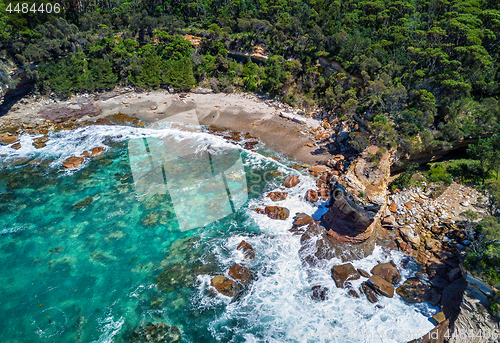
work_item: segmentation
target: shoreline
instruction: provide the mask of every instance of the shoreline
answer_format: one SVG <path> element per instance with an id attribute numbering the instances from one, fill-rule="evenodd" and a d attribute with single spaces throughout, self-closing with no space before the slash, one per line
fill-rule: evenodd
<path id="1" fill-rule="evenodd" d="M 75 125 L 107 124 L 110 116 L 121 116 L 125 125 L 147 126 L 175 115 L 187 113 L 196 115 L 200 124 L 249 134 L 259 139 L 270 149 L 289 158 L 312 165 L 328 161 L 333 155 L 328 152 L 327 140 L 331 134 L 328 130 L 322 127 L 322 121 L 313 118 L 299 115 L 301 123 L 295 122 L 291 119 L 281 116 L 290 112 L 296 112 L 289 106 L 274 100 L 263 99 L 253 94 L 245 93 L 209 93 L 201 94 L 197 92 L 171 94 L 165 91 L 139 92 L 125 88 L 94 95 L 78 95 L 64 101 L 56 101 L 46 98 L 38 99 L 34 97 L 24 98 L 5 115 L 0 118 L 0 133 L 9 131 L 18 135 L 26 132 L 22 130 L 14 130 L 16 125 L 31 128 L 41 125 L 48 126 L 53 123 L 61 125 L 68 123 Z"/>

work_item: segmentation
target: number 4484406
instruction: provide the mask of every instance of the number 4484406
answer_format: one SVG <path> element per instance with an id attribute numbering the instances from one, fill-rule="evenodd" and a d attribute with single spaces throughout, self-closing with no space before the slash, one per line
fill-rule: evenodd
<path id="1" fill-rule="evenodd" d="M 30 12 L 37 13 L 60 13 L 61 9 L 59 2 L 54 4 L 48 3 L 33 4 L 23 3 L 17 3 L 13 9 L 13 3 L 9 3 L 6 9 L 6 11 L 10 13 L 14 12 L 19 13 L 26 13 Z"/>

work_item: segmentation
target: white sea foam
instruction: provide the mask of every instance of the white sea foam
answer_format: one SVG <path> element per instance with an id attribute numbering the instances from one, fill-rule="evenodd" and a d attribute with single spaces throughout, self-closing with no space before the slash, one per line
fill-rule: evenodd
<path id="1" fill-rule="evenodd" d="M 41 135 L 35 136 L 26 134 L 19 137 L 21 148 L 16 150 L 8 146 L 0 146 L 0 169 L 9 166 L 9 162 L 14 160 L 31 159 L 49 159 L 53 160 L 50 165 L 52 167 L 60 167 L 65 159 L 71 156 L 80 156 L 84 152 L 98 146 L 109 148 L 109 142 L 119 142 L 134 139 L 150 137 L 158 138 L 171 137 L 177 142 L 182 142 L 186 140 L 195 141 L 201 146 L 209 146 L 213 148 L 235 148 L 235 145 L 227 142 L 222 138 L 203 132 L 192 132 L 182 131 L 178 129 L 171 128 L 167 122 L 163 127 L 154 129 L 152 128 L 140 128 L 125 126 L 118 126 L 96 125 L 78 128 L 71 130 L 64 130 L 56 132 L 49 132 L 45 148 L 36 149 L 32 144 L 33 140 Z M 85 161 L 81 168 L 86 166 Z"/>
<path id="2" fill-rule="evenodd" d="M 113 342 L 113 338 L 119 333 L 125 321 L 123 317 L 121 317 L 116 321 L 112 315 L 108 315 L 108 317 L 98 321 L 100 326 L 101 333 L 100 337 L 96 340 L 91 343 L 109 343 Z"/>
<path id="3" fill-rule="evenodd" d="M 299 257 L 300 237 L 292 235 L 288 230 L 292 225 L 294 213 L 302 212 L 312 215 L 324 211 L 304 201 L 306 189 L 315 188 L 315 182 L 310 176 L 300 176 L 301 181 L 297 186 L 287 190 L 289 194 L 286 200 L 275 203 L 264 195 L 259 199 L 250 201 L 249 207 L 267 205 L 279 205 L 290 209 L 290 218 L 284 221 L 271 219 L 252 210 L 248 210 L 249 220 L 257 222 L 262 232 L 260 236 L 233 236 L 226 241 L 224 247 L 215 250 L 226 269 L 236 262 L 244 262 L 241 254 L 235 248 L 243 239 L 252 245 L 256 251 L 255 261 L 247 263 L 257 275 L 255 280 L 246 294 L 237 301 L 230 302 L 222 296 L 212 300 L 214 306 L 222 302 L 227 304 L 225 312 L 210 324 L 210 330 L 215 338 L 221 340 L 232 337 L 234 341 L 261 342 L 405 342 L 421 336 L 431 330 L 434 326 L 429 319 L 438 310 L 426 303 L 418 304 L 407 304 L 397 294 L 392 299 L 381 297 L 377 304 L 370 304 L 363 295 L 358 299 L 348 296 L 347 290 L 337 288 L 330 274 L 331 267 L 342 262 L 337 258 L 329 261 L 326 267 L 318 268 L 312 275 L 304 270 Z M 369 270 L 378 263 L 393 260 L 399 265 L 405 256 L 398 252 L 392 252 L 388 255 L 381 247 L 376 247 L 371 255 L 361 260 L 352 262 L 355 267 Z M 311 298 L 311 286 L 320 285 L 327 287 L 330 291 L 328 299 L 324 301 L 316 301 Z M 400 269 L 403 281 L 411 275 L 417 267 L 411 263 Z M 351 282 L 356 290 L 361 285 L 362 279 Z M 219 254 L 221 250 L 234 252 L 227 255 Z M 206 298 L 203 302 L 204 307 L 208 306 Z"/>
<path id="4" fill-rule="evenodd" d="M 16 226 L 18 227 L 13 227 L 4 229 L 0 231 L 0 235 L 13 234 L 22 231 L 23 231 L 27 228 L 24 226 Z"/>

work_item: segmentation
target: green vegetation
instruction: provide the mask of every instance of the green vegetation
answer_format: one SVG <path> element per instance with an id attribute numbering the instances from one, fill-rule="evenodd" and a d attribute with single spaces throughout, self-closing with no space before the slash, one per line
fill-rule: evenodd
<path id="1" fill-rule="evenodd" d="M 500 30 L 500 2 L 490 0 L 464 0 L 452 1 L 408 0 L 346 1 L 330 0 L 230 0 L 223 2 L 203 0 L 174 1 L 170 0 L 139 1 L 61 0 L 62 13 L 6 13 L 7 0 L 0 0 L 0 58 L 13 61 L 20 67 L 39 66 L 32 74 L 40 91 L 65 97 L 75 92 L 98 91 L 129 84 L 145 89 L 171 87 L 177 90 L 186 90 L 198 85 L 225 92 L 237 90 L 265 93 L 306 109 L 319 104 L 329 110 L 331 126 L 346 123 L 357 130 L 351 136 L 351 147 L 359 151 L 370 144 L 398 148 L 408 153 L 448 146 L 451 142 L 498 132 L 500 123 L 499 88 Z M 231 51 L 251 52 L 260 49 L 270 58 L 261 62 L 232 58 Z M 196 50 L 182 37 L 188 33 L 201 38 Z M 478 156 L 488 147 L 480 143 Z"/>
<path id="2" fill-rule="evenodd" d="M 432 182 L 443 182 L 446 184 L 451 184 L 452 180 L 451 174 L 447 173 L 445 166 L 441 164 L 433 164 L 427 174 L 428 179 Z"/>
<path id="3" fill-rule="evenodd" d="M 477 238 L 473 241 L 471 245 L 467 250 L 467 255 L 464 264 L 466 268 L 472 271 L 491 285 L 498 286 L 500 279 L 500 227 L 499 218 L 490 216 L 484 218 L 477 226 Z"/>
<path id="4" fill-rule="evenodd" d="M 405 166 L 404 171 L 400 173 L 396 179 L 391 183 L 391 187 L 392 191 L 399 189 L 407 188 L 413 185 L 414 185 L 414 183 L 413 176 L 418 168 L 418 164 L 414 163 L 410 163 Z"/>

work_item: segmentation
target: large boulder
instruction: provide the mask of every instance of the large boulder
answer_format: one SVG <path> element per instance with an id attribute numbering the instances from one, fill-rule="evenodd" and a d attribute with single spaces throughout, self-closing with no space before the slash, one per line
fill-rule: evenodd
<path id="1" fill-rule="evenodd" d="M 255 253 L 254 249 L 251 244 L 250 244 L 243 240 L 237 247 L 237 250 L 242 252 L 244 256 L 245 259 L 251 260 L 255 258 Z"/>
<path id="2" fill-rule="evenodd" d="M 345 195 L 344 190 L 340 188 L 335 191 L 334 204 L 322 218 L 326 228 L 331 230 L 337 233 L 341 236 L 354 236 L 355 233 L 367 232 L 374 222 L 375 213 L 367 210 Z M 368 235 L 365 239 L 370 237 Z"/>
<path id="3" fill-rule="evenodd" d="M 275 191 L 276 192 L 271 192 L 266 196 L 268 197 L 273 201 L 281 201 L 286 199 L 288 194 L 289 193 L 285 192 Z"/>
<path id="4" fill-rule="evenodd" d="M 372 275 L 368 280 L 368 281 L 376 292 L 382 295 L 387 297 L 392 298 L 394 294 L 394 286 L 378 275 Z"/>
<path id="5" fill-rule="evenodd" d="M 82 157 L 77 157 L 73 156 L 68 158 L 62 164 L 64 168 L 70 169 L 74 169 L 78 167 L 82 162 L 83 164 L 84 158 Z"/>
<path id="6" fill-rule="evenodd" d="M 388 282 L 394 285 L 400 282 L 401 280 L 401 276 L 398 269 L 396 265 L 393 261 L 392 261 L 385 263 L 381 263 L 372 268 L 371 272 L 373 275 L 377 275 L 381 277 L 387 281 Z"/>
<path id="7" fill-rule="evenodd" d="M 430 293 L 429 287 L 422 282 L 416 277 L 413 277 L 406 280 L 403 284 L 396 289 L 396 293 L 400 295 L 406 303 L 418 303 L 426 301 L 429 297 Z"/>
<path id="8" fill-rule="evenodd" d="M 293 224 L 294 227 L 298 227 L 310 224 L 314 222 L 314 219 L 310 216 L 304 213 L 297 213 Z"/>
<path id="9" fill-rule="evenodd" d="M 332 277 L 334 280 L 338 288 L 344 288 L 344 285 L 346 281 L 359 279 L 361 277 L 360 276 L 359 272 L 355 269 L 351 263 L 345 263 L 347 264 L 337 265 L 332 268 Z"/>
<path id="10" fill-rule="evenodd" d="M 239 291 L 239 287 L 237 283 L 234 281 L 222 275 L 217 275 L 211 279 L 211 286 L 215 288 L 218 292 L 226 296 L 231 297 L 235 296 L 238 291 Z"/>
<path id="11" fill-rule="evenodd" d="M 384 227 L 394 227 L 396 224 L 396 220 L 394 216 L 393 215 L 389 215 L 389 216 L 384 217 L 381 222 L 381 225 Z"/>
<path id="12" fill-rule="evenodd" d="M 96 147 L 91 149 L 91 156 L 98 156 L 104 153 L 105 149 L 104 147 Z"/>
<path id="13" fill-rule="evenodd" d="M 283 184 L 282 185 L 287 188 L 291 188 L 295 186 L 300 182 L 299 178 L 295 175 L 288 175 L 283 182 Z"/>
<path id="14" fill-rule="evenodd" d="M 0 136 L 0 143 L 3 145 L 8 145 L 14 143 L 18 141 L 18 139 L 17 135 L 12 135 L 8 133 L 1 133 Z"/>
<path id="15" fill-rule="evenodd" d="M 283 207 L 277 206 L 266 206 L 264 210 L 265 214 L 270 218 L 273 219 L 286 220 L 289 216 L 290 213 L 288 209 Z"/>
<path id="16" fill-rule="evenodd" d="M 309 170 L 312 173 L 322 173 L 329 172 L 330 170 L 330 168 L 326 166 L 322 165 L 317 165 L 310 167 Z"/>
<path id="17" fill-rule="evenodd" d="M 236 263 L 229 269 L 228 274 L 229 276 L 243 285 L 246 286 L 253 280 L 253 276 L 252 271 L 248 268 L 240 264 Z"/>

